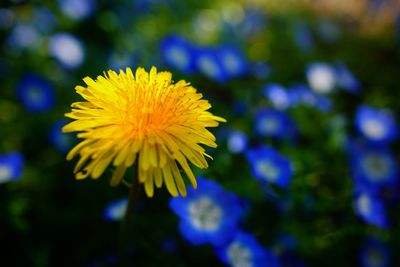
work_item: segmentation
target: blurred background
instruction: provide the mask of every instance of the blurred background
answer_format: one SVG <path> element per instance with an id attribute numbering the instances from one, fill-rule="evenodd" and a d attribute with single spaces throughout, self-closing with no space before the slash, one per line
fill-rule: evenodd
<path id="1" fill-rule="evenodd" d="M 111 1 L 77 0 L 37 1 L 14 0 L 0 2 L 0 80 L 0 238 L 2 251 L 0 266 L 248 266 L 400 266 L 400 257 L 395 253 L 400 247 L 400 193 L 398 163 L 399 152 L 398 129 L 400 89 L 400 5 L 398 0 L 299 0 L 295 1 L 257 0 L 230 1 L 226 0 L 117 0 Z M 193 198 L 172 200 L 165 188 L 157 190 L 154 198 L 148 200 L 143 192 L 135 209 L 129 241 L 129 257 L 122 264 L 118 255 L 119 230 L 128 194 L 127 187 L 110 188 L 111 168 L 98 180 L 76 181 L 72 174 L 75 161 L 67 162 L 64 157 L 77 141 L 74 135 L 62 134 L 60 128 L 68 122 L 64 117 L 72 102 L 81 100 L 74 89 L 87 76 L 94 78 L 107 70 L 144 67 L 148 70 L 153 65 L 172 72 L 174 81 L 187 80 L 211 102 L 213 113 L 226 118 L 228 122 L 211 131 L 217 136 L 218 148 L 209 152 L 214 157 L 206 171 L 195 169 L 195 173 L 215 185 L 198 189 L 195 194 L 206 195 L 216 189 L 220 197 L 209 204 L 215 209 L 199 206 L 192 213 L 184 209 Z M 204 233 L 194 223 L 200 214 L 208 220 L 229 220 L 230 233 L 223 233 L 225 243 L 215 244 L 217 231 Z M 180 227 L 185 223 L 194 228 L 189 233 Z"/>

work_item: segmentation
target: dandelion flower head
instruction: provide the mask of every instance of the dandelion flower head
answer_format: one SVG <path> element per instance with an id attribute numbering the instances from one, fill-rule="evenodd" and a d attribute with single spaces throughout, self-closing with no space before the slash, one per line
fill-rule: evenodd
<path id="1" fill-rule="evenodd" d="M 195 189 L 197 185 L 195 177 L 191 170 L 189 162 L 201 169 L 207 168 L 208 164 L 205 157 L 210 157 L 202 146 L 217 147 L 215 136 L 205 128 L 218 126 L 219 122 L 225 122 L 223 118 L 214 115 L 207 110 L 211 108 L 210 103 L 188 83 L 183 80 L 173 83 L 171 72 L 157 72 L 156 68 L 152 67 L 149 73 L 142 68 L 137 68 L 135 75 L 130 68 L 118 73 L 111 70 L 94 80 L 88 77 L 83 79 L 87 86 L 77 86 L 75 91 L 87 101 L 73 103 L 71 112 L 65 116 L 74 120 L 63 128 L 63 132 L 78 132 L 77 137 L 83 140 L 68 153 L 67 161 L 79 154 L 80 158 L 74 170 L 77 179 L 84 179 L 90 176 L 94 179 L 98 179 L 109 165 L 113 165 L 115 169 L 111 179 L 111 185 L 115 186 L 119 184 L 128 168 L 136 163 L 139 182 L 143 184 L 147 195 L 152 198 L 154 191 L 154 185 L 160 188 L 164 182 L 171 196 L 186 195 L 185 183 L 181 174 L 182 169 Z"/>

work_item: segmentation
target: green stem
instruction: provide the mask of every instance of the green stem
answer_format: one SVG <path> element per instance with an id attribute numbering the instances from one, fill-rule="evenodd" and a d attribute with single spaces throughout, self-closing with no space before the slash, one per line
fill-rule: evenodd
<path id="1" fill-rule="evenodd" d="M 130 234 L 130 230 L 133 217 L 134 209 L 140 194 L 140 188 L 141 188 L 139 180 L 138 169 L 138 165 L 136 165 L 136 173 L 132 180 L 132 184 L 130 187 L 130 192 L 127 206 L 124 218 L 122 222 L 120 233 L 120 246 L 121 260 L 128 261 L 128 246 Z"/>
<path id="2" fill-rule="evenodd" d="M 132 219 L 133 215 L 133 210 L 138 199 L 140 194 L 140 189 L 141 187 L 139 182 L 138 171 L 138 165 L 136 168 L 136 174 L 133 178 L 132 184 L 130 188 L 130 193 L 127 207 L 124 220 L 126 225 L 128 226 L 130 223 Z"/>

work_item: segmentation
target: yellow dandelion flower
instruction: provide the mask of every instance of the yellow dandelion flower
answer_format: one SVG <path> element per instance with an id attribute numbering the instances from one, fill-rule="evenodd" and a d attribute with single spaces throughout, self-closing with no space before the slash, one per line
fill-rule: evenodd
<path id="1" fill-rule="evenodd" d="M 71 105 L 72 111 L 64 116 L 75 120 L 63 127 L 63 132 L 78 132 L 77 137 L 83 140 L 68 153 L 67 160 L 71 160 L 76 155 L 81 156 L 74 170 L 76 179 L 84 179 L 90 176 L 94 179 L 98 179 L 111 163 L 115 168 L 111 181 L 112 186 L 118 185 L 122 179 L 128 167 L 136 163 L 139 182 L 143 184 L 147 195 L 152 198 L 154 191 L 154 183 L 159 189 L 164 182 L 171 196 L 186 195 L 186 188 L 180 169 L 184 171 L 195 189 L 197 184 L 188 162 L 202 169 L 209 167 L 204 156 L 211 158 L 201 145 L 216 148 L 215 137 L 205 127 L 217 127 L 220 122 L 226 122 L 223 118 L 214 115 L 208 111 L 211 106 L 190 84 L 183 80 L 175 83 L 171 80 L 172 76 L 170 72 L 158 72 L 153 66 L 148 74 L 142 67 L 137 69 L 134 76 L 129 67 L 124 73 L 121 69 L 119 74 L 111 70 L 94 80 L 88 77 L 83 79 L 87 86 L 76 86 L 76 92 L 84 98 L 86 102 L 76 102 Z"/>

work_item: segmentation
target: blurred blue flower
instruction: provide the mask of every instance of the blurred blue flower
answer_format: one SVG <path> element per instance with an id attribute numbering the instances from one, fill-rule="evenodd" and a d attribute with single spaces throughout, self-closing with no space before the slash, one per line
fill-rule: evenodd
<path id="1" fill-rule="evenodd" d="M 15 49 L 17 50 L 22 49 L 26 49 L 33 50 L 37 49 L 41 42 L 42 38 L 42 37 L 39 33 L 36 28 L 31 25 L 22 23 L 17 23 L 13 28 L 9 36 L 7 41 L 11 49 Z"/>
<path id="2" fill-rule="evenodd" d="M 263 108 L 258 111 L 255 115 L 255 130 L 258 135 L 265 137 L 283 138 L 288 137 L 290 138 L 294 136 L 295 132 L 295 126 L 293 122 L 289 116 L 285 112 L 277 110 L 270 108 Z"/>
<path id="3" fill-rule="evenodd" d="M 85 56 L 83 45 L 81 41 L 72 35 L 68 33 L 59 33 L 52 36 L 49 42 L 48 48 L 50 55 L 57 59 L 61 64 L 68 68 L 73 69 L 79 67 L 83 63 Z"/>
<path id="4" fill-rule="evenodd" d="M 291 106 L 295 107 L 300 105 L 313 106 L 315 105 L 317 95 L 312 91 L 311 91 L 307 85 L 301 84 L 297 83 L 291 86 L 290 85 L 288 92 Z"/>
<path id="5" fill-rule="evenodd" d="M 21 177 L 23 170 L 24 160 L 22 154 L 18 152 L 10 152 L 12 153 L 0 154 L 0 184 L 6 183 L 10 181 L 19 179 Z"/>
<path id="6" fill-rule="evenodd" d="M 55 148 L 64 153 L 68 152 L 71 148 L 74 142 L 74 138 L 73 135 L 67 133 L 63 133 L 61 129 L 64 126 L 69 122 L 66 120 L 62 119 L 57 121 L 50 127 L 48 136 L 49 140 L 53 145 Z"/>
<path id="7" fill-rule="evenodd" d="M 307 86 L 300 84 L 295 84 L 289 88 L 288 92 L 291 105 L 291 106 L 295 107 L 299 105 L 303 105 L 311 107 L 314 107 L 323 112 L 326 112 L 330 110 L 332 106 L 332 103 L 330 99 L 322 95 L 317 94 L 310 90 Z"/>
<path id="8" fill-rule="evenodd" d="M 52 12 L 52 11 L 47 8 L 42 6 L 37 6 L 33 11 L 32 22 L 40 32 L 45 33 L 49 33 L 55 29 L 57 22 L 57 18 Z"/>
<path id="9" fill-rule="evenodd" d="M 261 246 L 255 238 L 255 237 L 249 234 L 239 231 L 235 235 L 232 241 L 222 247 L 217 247 L 216 252 L 219 258 L 225 263 L 230 266 L 235 267 L 243 266 L 264 267 L 280 267 L 279 259 L 269 250 Z"/>
<path id="10" fill-rule="evenodd" d="M 244 152 L 247 147 L 248 143 L 248 139 L 247 135 L 243 132 L 238 130 L 233 130 L 228 134 L 227 143 L 228 149 L 231 153 L 236 154 Z"/>
<path id="11" fill-rule="evenodd" d="M 374 239 L 371 238 L 367 240 L 359 254 L 360 266 L 363 267 L 387 267 L 391 266 L 390 254 L 388 246 L 381 241 Z"/>
<path id="12" fill-rule="evenodd" d="M 247 159 L 251 167 L 252 174 L 254 178 L 262 182 L 270 183 L 278 185 L 280 187 L 285 188 L 289 186 L 290 181 L 292 177 L 293 171 L 290 161 L 285 157 L 278 152 L 264 145 L 257 148 L 249 150 L 247 153 Z"/>
<path id="13" fill-rule="evenodd" d="M 235 27 L 239 32 L 239 36 L 247 36 L 247 38 L 249 38 L 263 31 L 266 25 L 266 14 L 262 11 L 258 9 L 246 9 L 245 12 L 244 17 L 240 23 Z"/>
<path id="14" fill-rule="evenodd" d="M 179 197 L 171 199 L 170 204 L 171 209 L 180 217 L 180 232 L 185 239 L 193 245 L 198 245 L 208 243 L 218 246 L 222 245 L 230 240 L 236 229 L 241 216 L 243 212 L 239 198 L 232 193 L 226 191 L 219 185 L 216 182 L 199 177 L 197 190 L 190 188 L 186 198 L 179 196 Z"/>
<path id="15" fill-rule="evenodd" d="M 96 2 L 93 0 L 58 0 L 59 7 L 62 13 L 69 18 L 73 20 L 80 20 L 89 17 L 93 12 L 94 11 Z"/>
<path id="16" fill-rule="evenodd" d="M 265 79 L 269 77 L 272 71 L 272 69 L 271 65 L 266 62 L 254 62 L 250 68 L 250 73 L 254 76 L 259 79 Z"/>
<path id="17" fill-rule="evenodd" d="M 322 96 L 317 96 L 315 104 L 315 106 L 319 111 L 326 112 L 330 111 L 332 108 L 332 102 L 329 98 Z"/>
<path id="18" fill-rule="evenodd" d="M 306 77 L 309 85 L 312 90 L 317 93 L 322 94 L 327 94 L 333 91 L 335 87 L 336 83 L 336 77 L 335 70 L 328 64 L 321 62 L 316 62 L 308 65 L 306 69 Z"/>
<path id="19" fill-rule="evenodd" d="M 361 134 L 370 141 L 375 142 L 381 142 L 385 143 L 393 140 L 397 137 L 398 133 L 398 128 L 394 117 L 392 114 L 381 109 L 377 109 L 366 105 L 361 105 L 357 110 L 355 118 L 355 123 L 356 127 Z"/>
<path id="20" fill-rule="evenodd" d="M 293 235 L 286 233 L 281 233 L 283 234 L 279 234 L 276 241 L 276 246 L 278 246 L 280 250 L 286 251 L 289 250 L 293 250 L 297 248 L 299 244 L 298 243 L 298 242 Z"/>
<path id="21" fill-rule="evenodd" d="M 337 63 L 335 66 L 337 84 L 345 90 L 350 92 L 355 93 L 359 92 L 361 88 L 361 84 L 360 83 L 355 77 L 344 63 Z"/>
<path id="22" fill-rule="evenodd" d="M 391 2 L 390 0 L 369 0 L 368 3 L 368 8 L 370 12 L 378 12 L 388 4 L 392 3 Z"/>
<path id="23" fill-rule="evenodd" d="M 5 30 L 11 28 L 11 27 L 13 24 L 15 18 L 15 14 L 13 10 L 10 8 L 6 8 L 2 7 L 1 9 L 0 7 L 0 29 L 4 29 Z"/>
<path id="24" fill-rule="evenodd" d="M 243 75 L 248 71 L 248 63 L 242 51 L 241 51 L 236 47 L 229 45 L 225 45 L 216 48 L 212 47 L 205 47 L 197 48 L 195 55 L 195 62 L 197 70 L 204 75 L 211 79 L 221 83 L 225 82 L 229 79 Z"/>
<path id="25" fill-rule="evenodd" d="M 262 90 L 265 97 L 269 99 L 274 107 L 281 110 L 287 109 L 290 105 L 290 97 L 288 92 L 283 86 L 279 84 L 272 83 L 264 86 Z"/>
<path id="26" fill-rule="evenodd" d="M 16 89 L 18 99 L 27 110 L 31 112 L 42 112 L 50 110 L 55 104 L 55 96 L 53 88 L 48 81 L 36 75 L 32 74 L 25 74 L 22 78 Z"/>
<path id="27" fill-rule="evenodd" d="M 293 29 L 293 36 L 295 41 L 297 45 L 302 51 L 307 53 L 314 49 L 314 41 L 311 33 L 308 26 L 304 23 L 300 22 L 298 22 L 294 24 Z"/>
<path id="28" fill-rule="evenodd" d="M 245 101 L 239 100 L 238 100 L 233 103 L 233 112 L 237 115 L 239 116 L 246 115 L 248 111 L 248 105 Z"/>
<path id="29" fill-rule="evenodd" d="M 195 60 L 196 66 L 200 73 L 215 81 L 222 83 L 226 81 L 229 78 L 224 66 L 221 61 L 220 56 L 217 49 L 207 47 L 209 48 L 198 48 L 196 54 Z"/>
<path id="30" fill-rule="evenodd" d="M 162 40 L 161 45 L 161 49 L 162 55 L 164 60 L 167 65 L 185 73 L 192 73 L 195 69 L 195 49 L 192 44 L 191 44 L 185 39 L 181 37 L 177 36 L 168 36 Z"/>
<path id="31" fill-rule="evenodd" d="M 126 198 L 122 198 L 122 199 L 115 201 L 110 202 L 105 208 L 103 216 L 106 221 L 118 221 L 123 219 L 124 218 L 128 203 L 128 199 Z"/>
<path id="32" fill-rule="evenodd" d="M 388 221 L 384 201 L 378 197 L 373 195 L 366 192 L 363 192 L 356 195 L 354 203 L 354 208 L 357 215 L 363 219 L 366 223 L 374 225 L 380 228 L 386 228 L 388 225 Z"/>
<path id="33" fill-rule="evenodd" d="M 380 186 L 394 186 L 397 181 L 398 173 L 396 160 L 387 147 L 379 146 L 363 146 L 351 145 L 349 153 L 350 152 L 352 167 L 352 174 L 353 178 L 358 184 L 358 188 L 364 188 L 364 190 L 370 190 L 370 192 L 376 191 L 380 189 Z"/>
<path id="34" fill-rule="evenodd" d="M 339 26 L 333 22 L 327 20 L 323 20 L 318 23 L 318 28 L 317 32 L 320 38 L 327 43 L 332 43 L 337 42 L 341 35 L 341 30 Z"/>
<path id="35" fill-rule="evenodd" d="M 144 14 L 152 10 L 150 9 L 155 6 L 159 6 L 162 4 L 171 4 L 169 0 L 137 0 L 133 1 L 133 7 L 135 11 L 139 14 Z"/>
<path id="36" fill-rule="evenodd" d="M 225 45 L 218 48 L 217 54 L 219 59 L 226 74 L 228 76 L 231 78 L 240 76 L 244 74 L 248 71 L 248 63 L 242 51 L 240 51 L 237 47 Z"/>

